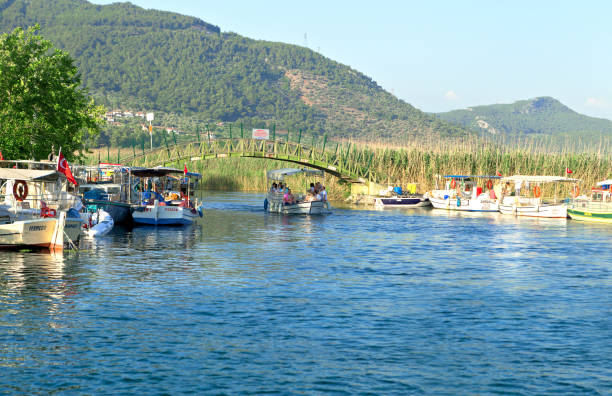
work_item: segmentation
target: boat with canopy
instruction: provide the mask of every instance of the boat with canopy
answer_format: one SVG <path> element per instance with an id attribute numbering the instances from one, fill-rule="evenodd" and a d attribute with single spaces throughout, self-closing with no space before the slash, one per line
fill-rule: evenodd
<path id="1" fill-rule="evenodd" d="M 200 174 L 167 167 L 158 167 L 154 168 L 132 168 L 131 173 L 133 177 L 139 178 L 137 195 L 139 203 L 135 205 L 132 215 L 135 224 L 154 225 L 186 225 L 191 224 L 204 214 L 202 206 L 192 199 L 191 184 L 188 179 L 195 178 L 201 178 Z"/>
<path id="2" fill-rule="evenodd" d="M 571 178 L 560 176 L 539 176 L 516 175 L 505 177 L 501 179 L 503 185 L 501 202 L 499 206 L 500 213 L 505 214 L 519 216 L 547 218 L 567 218 L 567 202 L 565 198 L 557 198 L 558 188 L 558 184 L 570 184 L 579 182 L 579 179 Z M 553 192 L 554 197 L 542 197 L 542 187 L 545 185 L 550 185 L 549 192 Z M 514 185 L 514 192 L 509 188 Z"/>
<path id="3" fill-rule="evenodd" d="M 65 244 L 75 245 L 78 241 L 81 234 L 81 226 L 82 222 L 78 211 L 82 206 L 79 198 L 65 191 L 65 175 L 55 170 L 4 168 L 0 168 L 0 179 L 2 183 L 0 189 L 3 199 L 0 203 L 0 248 L 31 248 L 62 249 Z"/>
<path id="4" fill-rule="evenodd" d="M 441 178 L 446 179 L 444 188 L 431 191 L 425 195 L 436 209 L 477 212 L 497 212 L 499 207 L 493 181 L 501 178 L 498 176 L 476 175 L 446 175 Z M 478 181 L 482 182 L 484 186 L 478 186 Z"/>
<path id="5" fill-rule="evenodd" d="M 85 182 L 78 186 L 78 192 L 82 195 L 84 204 L 90 212 L 94 212 L 102 210 L 110 214 L 115 224 L 128 224 L 132 222 L 132 204 L 136 203 L 132 187 L 132 179 L 129 167 L 118 164 L 108 164 L 102 163 L 95 166 L 87 166 L 83 167 L 75 166 L 75 176 Z"/>
<path id="6" fill-rule="evenodd" d="M 569 202 L 567 213 L 571 219 L 593 222 L 612 223 L 612 179 L 608 179 L 597 183 L 590 191 L 590 196 L 583 195 L 579 196 L 579 190 L 575 189 L 573 191 L 577 196 Z"/>
<path id="7" fill-rule="evenodd" d="M 315 195 L 308 194 L 304 194 L 296 196 L 290 201 L 286 198 L 287 192 L 285 191 L 270 190 L 264 202 L 264 209 L 272 213 L 279 213 L 289 215 L 319 215 L 331 213 L 328 201 L 323 199 L 317 199 Z M 304 175 L 308 177 L 320 179 L 324 179 L 324 171 L 312 169 L 283 168 L 281 169 L 271 170 L 267 172 L 267 177 L 268 185 L 275 182 L 284 183 L 287 177 L 299 175 Z"/>

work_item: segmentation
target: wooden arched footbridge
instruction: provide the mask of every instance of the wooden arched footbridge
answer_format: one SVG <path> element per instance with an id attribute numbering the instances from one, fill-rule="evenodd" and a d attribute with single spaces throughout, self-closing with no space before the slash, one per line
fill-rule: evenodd
<path id="1" fill-rule="evenodd" d="M 332 149 L 327 148 L 325 143 L 319 148 L 289 141 L 275 140 L 262 140 L 242 138 L 219 138 L 165 146 L 143 151 L 139 153 L 134 150 L 133 155 L 120 158 L 121 163 L 133 166 L 162 166 L 183 163 L 187 161 L 199 161 L 217 158 L 239 157 L 262 158 L 289 162 L 324 171 L 354 185 L 351 190 L 366 192 L 380 187 L 377 183 L 381 178 L 371 168 L 374 153 L 368 153 L 363 150 L 357 150 L 349 144 L 345 145 L 335 144 Z"/>

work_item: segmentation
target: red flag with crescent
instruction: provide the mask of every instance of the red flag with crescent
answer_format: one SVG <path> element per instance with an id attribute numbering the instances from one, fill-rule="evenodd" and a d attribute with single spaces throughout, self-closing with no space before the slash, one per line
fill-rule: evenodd
<path id="1" fill-rule="evenodd" d="M 78 184 L 71 171 L 68 163 L 63 154 L 60 152 L 59 154 L 57 167 L 57 171 L 66 175 L 67 180 L 76 186 L 78 185 Z"/>

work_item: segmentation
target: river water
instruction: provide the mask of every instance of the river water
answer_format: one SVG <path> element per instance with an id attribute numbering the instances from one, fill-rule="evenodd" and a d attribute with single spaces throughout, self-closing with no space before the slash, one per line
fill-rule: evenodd
<path id="1" fill-rule="evenodd" d="M 236 193 L 206 193 L 206 213 L 203 223 L 192 227 L 119 229 L 95 242 L 83 242 L 78 254 L 0 253 L 0 393 L 17 394 L 255 394 L 527 394 L 612 394 L 612 227 L 560 220 L 517 219 L 498 215 L 457 215 L 431 210 L 359 210 L 337 208 L 327 217 L 285 217 L 263 213 L 263 195 Z"/>

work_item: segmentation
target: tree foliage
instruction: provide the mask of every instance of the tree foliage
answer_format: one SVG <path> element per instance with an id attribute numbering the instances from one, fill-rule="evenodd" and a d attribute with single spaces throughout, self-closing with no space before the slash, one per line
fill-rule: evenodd
<path id="1" fill-rule="evenodd" d="M 94 5 L 82 0 L 16 0 L 0 2 L 0 30 L 39 23 L 45 35 L 74 56 L 83 75 L 83 83 L 96 99 L 108 107 L 171 113 L 187 118 L 196 118 L 206 123 L 221 122 L 242 122 L 252 124 L 261 121 L 291 130 L 306 130 L 312 133 L 339 137 L 376 138 L 419 136 L 428 134 L 459 135 L 467 133 L 465 128 L 449 124 L 419 110 L 388 93 L 369 77 L 307 48 L 288 44 L 253 40 L 234 33 L 227 33 L 199 19 L 173 13 L 145 9 L 129 4 Z"/>
<path id="2" fill-rule="evenodd" d="M 73 159 L 77 152 L 84 150 L 84 140 L 88 134 L 94 134 L 98 132 L 101 109 L 96 107 L 80 86 L 81 81 L 73 60 L 66 52 L 53 48 L 52 43 L 38 35 L 38 25 L 24 30 L 19 28 L 0 36 L 0 148 L 5 158 L 18 159 L 41 159 L 47 157 L 53 146 L 57 151 L 61 147 L 62 151 L 69 160 Z"/>

